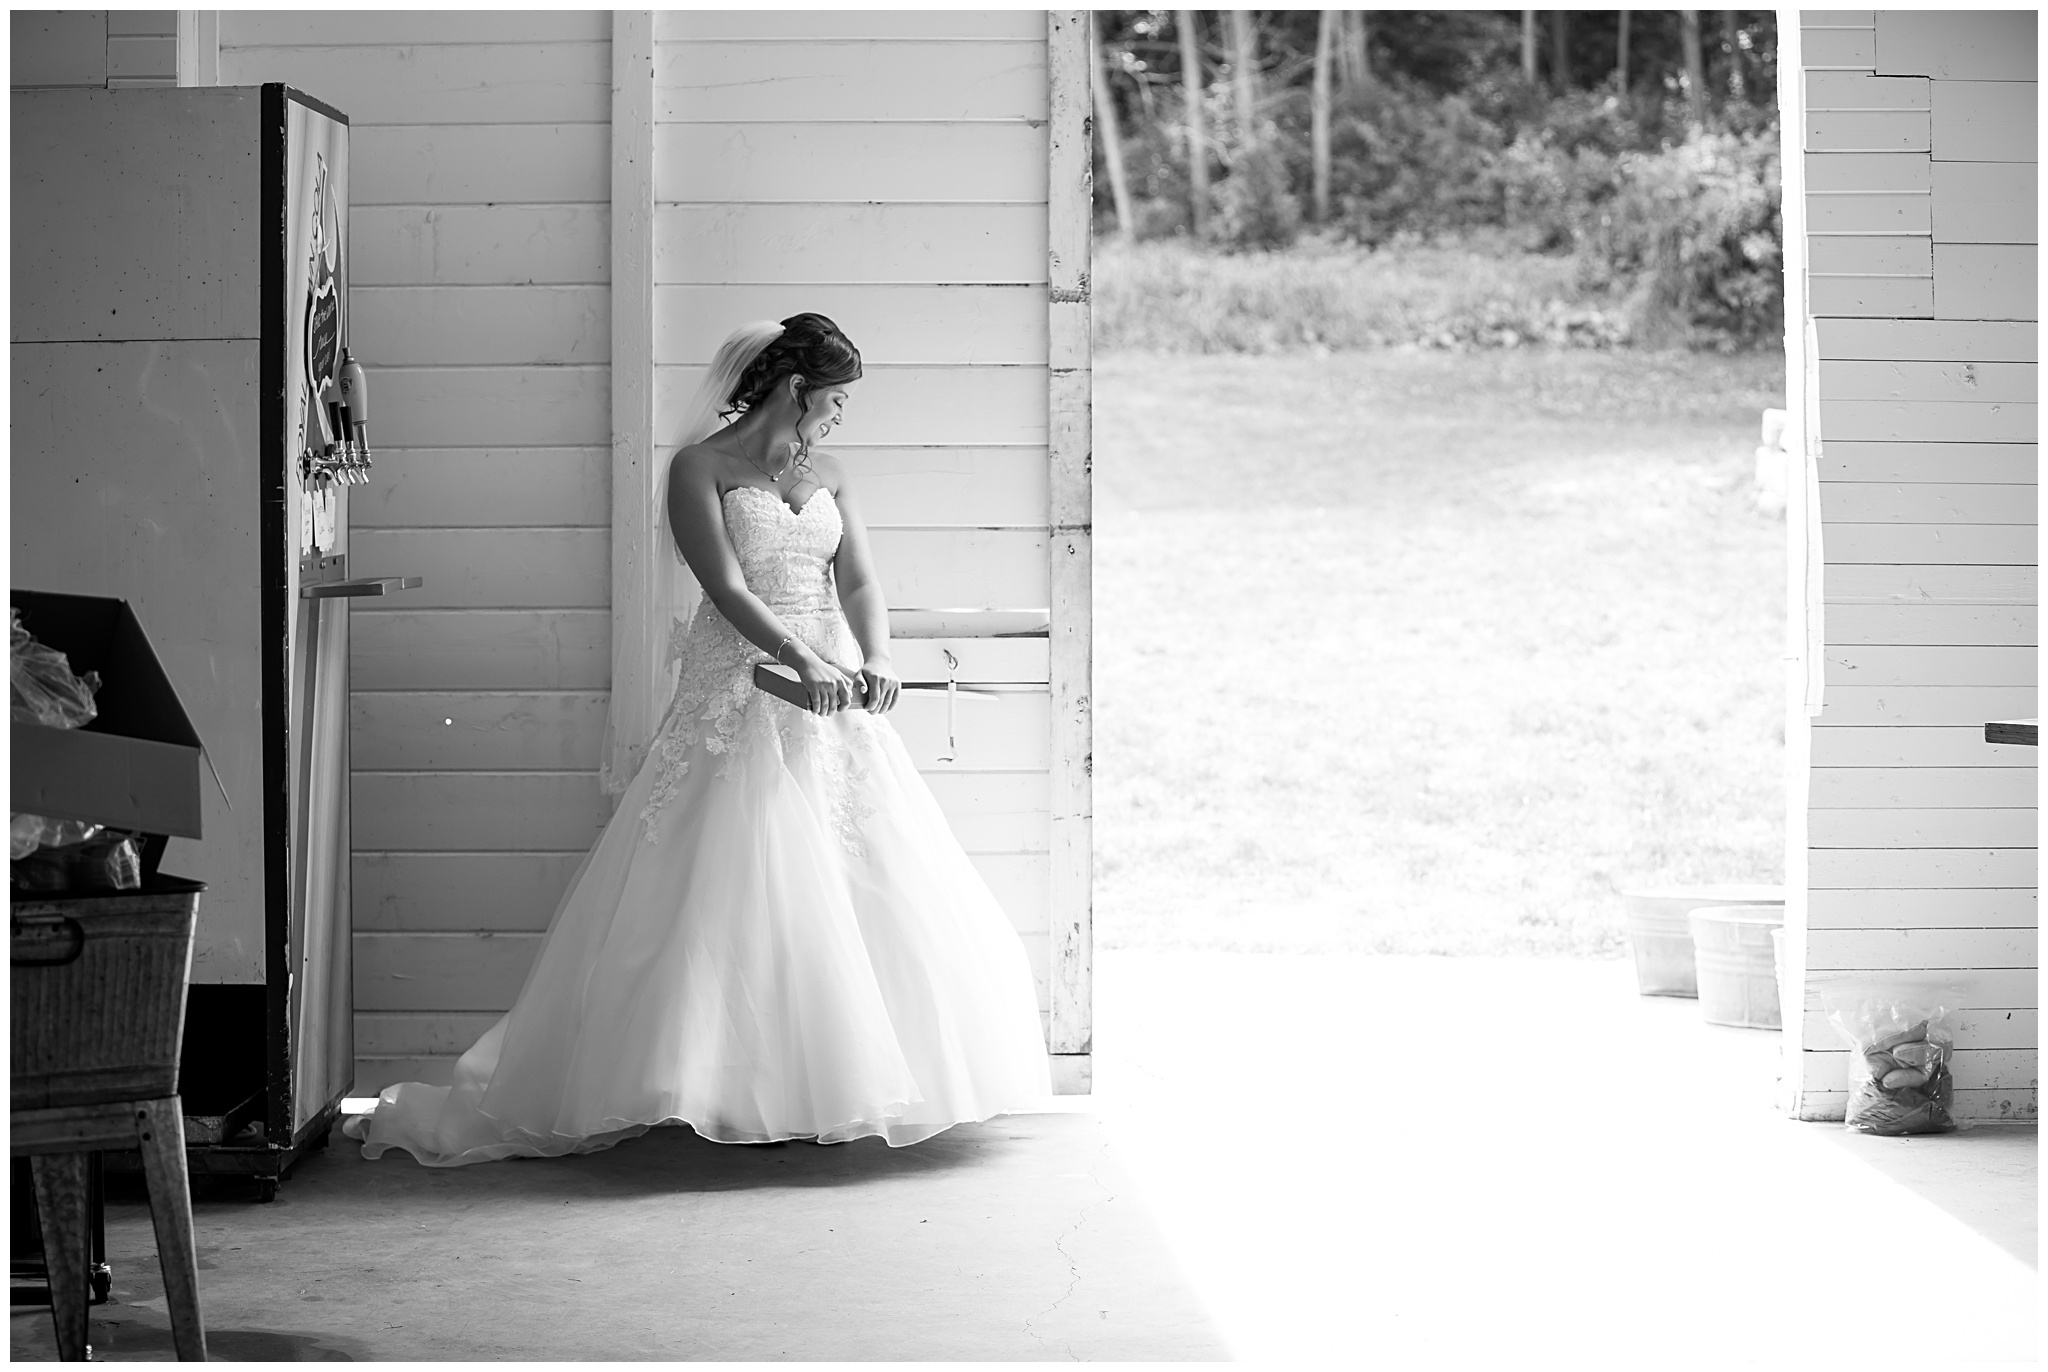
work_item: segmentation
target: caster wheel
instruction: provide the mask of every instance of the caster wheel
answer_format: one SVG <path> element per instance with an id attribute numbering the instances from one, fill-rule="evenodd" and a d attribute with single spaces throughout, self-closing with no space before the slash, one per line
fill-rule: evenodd
<path id="1" fill-rule="evenodd" d="M 91 1296 L 90 1304 L 103 1304 L 109 1299 L 111 1290 L 111 1269 L 103 1264 L 96 1264 L 91 1272 L 90 1281 Z"/>
<path id="2" fill-rule="evenodd" d="M 258 1203 L 267 1204 L 273 1202 L 276 1196 L 278 1187 L 278 1179 L 274 1177 L 256 1177 L 256 1199 Z"/>

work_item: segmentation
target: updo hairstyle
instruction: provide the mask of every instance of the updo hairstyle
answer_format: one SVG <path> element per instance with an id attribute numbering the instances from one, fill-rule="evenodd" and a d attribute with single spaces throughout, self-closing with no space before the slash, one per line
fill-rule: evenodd
<path id="1" fill-rule="evenodd" d="M 862 377 L 862 363 L 859 351 L 833 321 L 821 314 L 805 312 L 782 320 L 783 332 L 763 349 L 739 377 L 722 413 L 729 417 L 744 413 L 765 398 L 783 379 L 794 374 L 802 379 L 806 390 L 846 384 Z"/>

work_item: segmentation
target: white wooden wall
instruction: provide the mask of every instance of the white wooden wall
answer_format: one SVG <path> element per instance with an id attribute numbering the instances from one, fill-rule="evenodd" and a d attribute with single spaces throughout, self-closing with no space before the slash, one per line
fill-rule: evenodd
<path id="1" fill-rule="evenodd" d="M 1983 721 L 2037 715 L 2036 19 L 2027 12 L 1801 11 L 1797 48 L 1804 106 L 1786 125 L 1803 137 L 1801 165 L 1788 174 L 1788 231 L 1804 216 L 1809 357 L 1795 371 L 1817 417 L 1824 589 L 1825 710 L 1810 722 L 1795 700 L 1789 723 L 1811 750 L 1806 795 L 1793 797 L 1804 860 L 1803 1012 L 1787 1029 L 1789 1102 L 1802 1119 L 1840 1118 L 1846 1101 L 1846 1050 L 1822 1015 L 1815 979 L 1840 971 L 1942 969 L 1969 989 L 1954 1061 L 1960 1113 L 1979 1118 L 2037 1117 L 2037 749 L 1984 743 Z"/>
<path id="2" fill-rule="evenodd" d="M 653 347 L 655 449 L 669 450 L 677 417 L 717 344 L 737 323 L 813 310 L 834 318 L 862 349 L 866 371 L 835 446 L 859 480 L 891 608 L 1048 611 L 1050 600 L 1048 26 L 1044 12 L 787 12 L 657 11 L 654 23 Z M 1053 723 L 1048 639 L 927 638 L 899 641 L 896 660 L 907 681 L 945 681 L 944 648 L 960 659 L 960 680 L 992 687 L 998 696 L 959 704 L 956 758 L 947 762 L 944 697 L 912 691 L 892 717 L 959 834 L 1026 941 L 1046 1018 L 1052 1019 Z M 899 612 L 898 633 L 919 631 Z"/>
<path id="3" fill-rule="evenodd" d="M 351 494 L 353 573 L 423 573 L 425 589 L 352 610 L 354 898 L 359 1092 L 406 1078 L 443 1079 L 455 1055 L 512 1001 L 569 873 L 609 813 L 595 778 L 609 672 L 609 12 L 222 11 L 217 15 L 220 83 L 286 82 L 334 105 L 352 119 L 352 337 L 370 386 L 374 480 Z"/>
<path id="4" fill-rule="evenodd" d="M 44 11 L 14 10 L 10 12 L 12 86 L 16 88 L 166 86 L 177 84 L 178 11 Z"/>

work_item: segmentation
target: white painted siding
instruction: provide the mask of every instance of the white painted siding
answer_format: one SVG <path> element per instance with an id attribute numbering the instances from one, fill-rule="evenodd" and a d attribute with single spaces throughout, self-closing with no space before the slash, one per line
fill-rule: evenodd
<path id="1" fill-rule="evenodd" d="M 11 16 L 11 80 L 13 88 L 176 86 L 178 11 L 12 11 Z"/>
<path id="2" fill-rule="evenodd" d="M 739 322 L 815 310 L 837 321 L 862 349 L 866 374 L 836 448 L 862 483 L 879 568 L 892 608 L 1047 608 L 1049 602 L 1047 21 L 1043 12 L 675 11 L 655 15 L 653 326 L 656 449 L 667 451 L 678 412 L 718 343 Z M 957 758 L 947 763 L 943 699 L 909 697 L 893 719 L 1024 938 L 1050 1015 L 1051 722 L 1046 641 L 943 640 L 969 670 L 1007 685 L 1000 697 L 959 706 Z M 898 648 L 906 680 L 944 680 L 937 642 Z M 992 661 L 986 650 L 1029 643 L 1035 655 Z"/>
<path id="3" fill-rule="evenodd" d="M 1825 710 L 1811 722 L 1804 797 L 1803 906 L 1804 1015 L 1787 1030 L 1796 1108 L 1802 1118 L 1840 1118 L 1845 1102 L 1846 1053 L 1821 1011 L 1814 979 L 1836 972 L 1943 969 L 1968 989 L 1955 1066 L 1960 1108 L 1971 1117 L 2035 1117 L 2037 1110 L 2037 750 L 1984 743 L 1983 721 L 2037 715 L 2036 101 L 2034 12 L 1825 12 L 1803 14 L 1806 293 L 1818 351 L 1804 382 L 1817 390 L 1825 612 Z"/>
<path id="4" fill-rule="evenodd" d="M 424 589 L 352 611 L 352 742 L 358 1092 L 411 1076 L 437 1076 L 513 996 L 554 902 L 609 812 L 597 784 L 597 742 L 609 680 L 609 259 L 610 15 L 607 11 L 219 12 L 219 82 L 285 82 L 337 107 L 352 120 L 352 337 L 371 387 L 373 480 L 352 493 L 352 572 L 424 574 Z"/>

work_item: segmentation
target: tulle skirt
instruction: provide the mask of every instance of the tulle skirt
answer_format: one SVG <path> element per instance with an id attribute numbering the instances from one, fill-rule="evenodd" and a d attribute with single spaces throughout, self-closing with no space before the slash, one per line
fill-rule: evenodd
<path id="1" fill-rule="evenodd" d="M 707 1139 L 731 1143 L 882 1136 L 891 1147 L 915 1143 L 957 1123 L 1042 1105 L 1051 1088 L 1034 982 L 1022 944 L 886 720 L 859 710 L 820 719 L 756 691 L 733 738 L 705 731 L 665 803 L 643 822 L 658 766 L 650 757 L 571 880 L 515 1005 L 458 1060 L 451 1088 L 410 1082 L 385 1089 L 373 1113 L 345 1122 L 369 1158 L 399 1147 L 429 1166 L 595 1151 L 660 1124 L 685 1123 Z"/>

